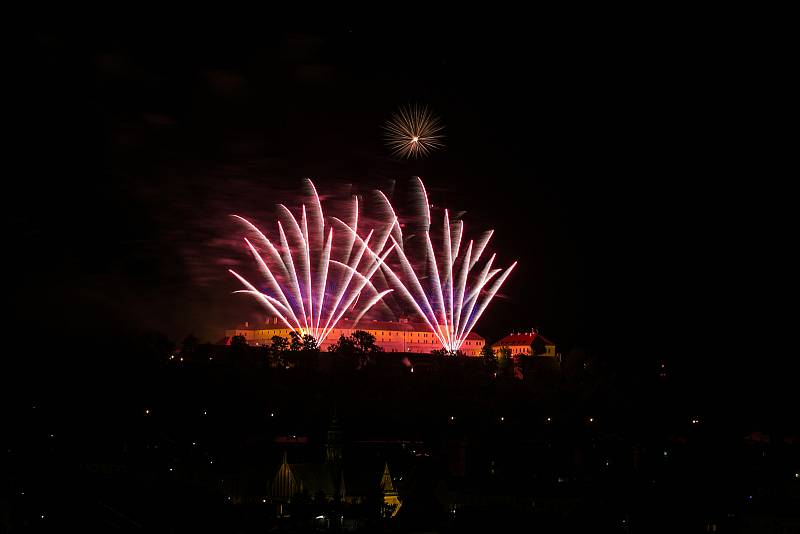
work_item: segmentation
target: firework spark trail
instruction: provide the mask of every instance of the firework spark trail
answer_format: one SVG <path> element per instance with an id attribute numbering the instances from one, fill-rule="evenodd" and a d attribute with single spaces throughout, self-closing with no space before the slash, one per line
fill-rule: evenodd
<path id="1" fill-rule="evenodd" d="M 358 235 L 359 217 L 359 199 L 353 196 L 353 210 L 347 218 L 351 223 L 333 216 L 329 220 L 344 227 L 343 248 L 336 247 L 336 237 L 343 235 L 330 226 L 327 230 L 319 196 L 309 179 L 313 199 L 310 208 L 302 203 L 299 220 L 284 204 L 277 205 L 287 226 L 278 220 L 279 247 L 275 246 L 254 224 L 239 216 L 234 216 L 257 234 L 259 247 L 245 237 L 245 242 L 266 282 L 263 292 L 234 271 L 229 271 L 247 288 L 236 293 L 253 294 L 265 308 L 293 331 L 303 335 L 310 333 L 321 345 L 349 309 L 356 313 L 355 324 L 379 303 L 389 307 L 383 298 L 392 293 L 409 305 L 422 319 L 445 350 L 455 352 L 460 348 L 517 263 L 505 269 L 492 268 L 497 255 L 493 254 L 478 272 L 474 272 L 493 234 L 491 230 L 463 247 L 464 225 L 463 220 L 451 221 L 449 210 L 444 210 L 440 251 L 435 249 L 431 233 L 431 210 L 424 184 L 416 177 L 421 196 L 422 216 L 422 259 L 416 267 L 404 248 L 402 225 L 389 199 L 379 190 L 378 199 L 385 210 L 380 230 L 370 229 L 365 239 Z M 395 270 L 387 261 L 393 252 L 399 269 Z M 334 249 L 343 254 L 341 262 L 333 257 Z M 371 296 L 360 297 L 367 290 Z"/>
<path id="2" fill-rule="evenodd" d="M 321 344 L 344 314 L 357 300 L 362 291 L 369 291 L 372 296 L 365 298 L 366 304 L 360 306 L 359 319 L 392 291 L 378 291 L 370 279 L 382 268 L 386 257 L 394 250 L 394 245 L 385 250 L 382 257 L 367 262 L 358 268 L 368 244 L 364 241 L 358 253 L 351 255 L 355 237 L 351 238 L 346 260 L 353 266 L 344 265 L 353 271 L 336 278 L 330 271 L 330 266 L 337 263 L 331 258 L 336 237 L 332 226 L 326 232 L 324 215 L 319 196 L 312 182 L 306 180 L 313 196 L 310 209 L 304 203 L 301 207 L 300 220 L 284 205 L 277 205 L 284 221 L 278 220 L 279 247 L 274 246 L 263 232 L 248 220 L 238 215 L 233 216 L 256 234 L 258 247 L 249 239 L 244 239 L 249 251 L 255 258 L 259 271 L 266 281 L 263 292 L 235 271 L 229 270 L 247 289 L 235 292 L 254 295 L 260 303 L 292 331 L 302 335 L 310 334 Z M 379 246 L 382 251 L 394 225 L 394 220 Z M 358 224 L 358 202 L 356 198 L 353 224 Z M 374 231 L 370 231 L 367 241 L 372 237 Z"/>
<path id="3" fill-rule="evenodd" d="M 350 297 L 347 303 L 341 310 L 333 323 L 335 325 L 340 319 L 360 293 L 363 288 L 368 284 L 370 279 L 373 275 L 380 267 L 384 263 L 385 259 L 395 247 L 392 245 L 375 263 L 370 269 L 367 274 L 362 276 L 363 279 L 357 289 Z M 330 327 L 329 330 L 321 335 L 323 340 L 330 331 Z"/>
<path id="4" fill-rule="evenodd" d="M 256 259 L 260 269 L 267 279 L 269 285 L 274 294 L 279 295 L 280 299 L 279 299 L 282 306 L 296 323 L 298 322 L 297 318 L 287 300 L 280 286 L 275 279 L 263 258 L 253 246 L 247 238 L 244 238 L 253 255 Z"/>
<path id="5" fill-rule="evenodd" d="M 447 343 L 441 336 L 438 328 L 435 328 L 429 319 L 428 315 L 420 306 L 417 301 L 393 270 L 382 264 L 385 273 L 407 301 L 423 319 L 427 325 L 443 346 Z M 421 299 L 426 305 L 431 314 L 433 321 L 437 324 L 429 303 L 419 282 L 412 270 L 410 279 L 417 284 L 422 297 Z M 364 242 L 348 225 L 339 219 L 334 217 L 333 220 L 339 222 L 354 235 L 357 241 Z M 374 259 L 378 257 L 372 250 L 367 247 L 366 250 Z M 401 258 L 405 257 L 403 253 L 395 244 L 395 250 L 400 252 Z"/>
<path id="6" fill-rule="evenodd" d="M 353 247 L 355 243 L 355 234 L 347 234 L 351 236 L 347 241 L 344 257 L 344 263 L 350 264 L 349 263 Z M 353 196 L 354 204 L 354 210 L 353 221 L 352 226 L 357 233 L 358 227 L 358 211 L 359 205 L 357 196 Z"/>
<path id="7" fill-rule="evenodd" d="M 492 300 L 503 283 L 517 264 L 515 261 L 495 282 L 492 287 L 488 290 L 488 294 L 484 299 L 478 310 L 467 324 L 462 334 L 464 340 L 468 336 L 477 321 L 483 313 L 491 300 Z"/>
<path id="8" fill-rule="evenodd" d="M 355 327 L 363 316 L 379 301 L 385 296 L 394 291 L 391 289 L 387 289 L 376 295 L 371 299 L 365 307 L 363 311 L 359 314 L 353 322 L 350 328 L 355 328 Z"/>
<path id="9" fill-rule="evenodd" d="M 444 210 L 442 236 L 442 250 L 437 256 L 430 233 L 431 215 L 427 192 L 421 179 L 415 177 L 421 193 L 421 204 L 423 208 L 425 259 L 424 272 L 428 273 L 429 291 L 425 291 L 415 269 L 404 252 L 397 246 L 395 250 L 404 278 L 410 281 L 417 294 L 416 299 L 404 285 L 398 294 L 405 298 L 423 318 L 447 351 L 454 352 L 460 348 L 489 304 L 516 265 L 516 261 L 485 290 L 487 286 L 502 269 L 491 269 L 497 255 L 493 254 L 470 285 L 470 273 L 478 263 L 494 231 L 487 232 L 477 241 L 470 240 L 463 257 L 461 245 L 464 233 L 463 220 L 453 228 L 448 210 Z"/>
<path id="10" fill-rule="evenodd" d="M 429 318 L 437 326 L 436 330 L 439 331 L 439 322 L 431 304 L 427 297 L 422 285 L 405 253 L 401 251 L 398 254 L 404 273 L 411 281 L 415 290 L 417 291 L 418 297 L 426 306 L 426 311 L 430 314 Z"/>
<path id="11" fill-rule="evenodd" d="M 348 287 L 352 279 L 353 275 L 357 273 L 356 268 L 360 261 L 367 247 L 367 244 L 373 235 L 373 231 L 371 230 L 366 239 L 362 241 L 363 244 L 352 265 L 343 264 L 332 259 L 332 263 L 339 265 L 344 265 L 348 270 L 349 275 L 342 285 L 340 283 L 340 291 L 338 291 L 333 307 L 324 327 L 323 331 L 327 330 L 330 323 L 334 316 L 335 312 L 339 305 L 347 287 Z M 338 220 L 335 216 L 332 220 Z M 357 237 L 355 233 L 352 234 Z M 355 237 L 353 239 L 355 242 Z"/>
<path id="12" fill-rule="evenodd" d="M 440 279 L 438 266 L 429 231 L 425 233 L 428 257 L 428 265 L 433 283 L 434 300 L 433 305 L 438 309 L 441 320 L 438 328 L 446 330 L 447 321 L 442 287 Z M 450 344 L 449 335 L 443 334 L 447 342 L 448 347 Z"/>
<path id="13" fill-rule="evenodd" d="M 453 266 L 454 258 L 449 216 L 448 210 L 445 210 L 444 217 L 444 238 L 445 260 L 446 269 L 445 290 L 447 297 L 447 305 L 449 309 L 449 316 L 452 320 L 448 322 L 448 337 L 452 342 L 452 337 L 454 333 L 452 328 L 453 324 L 453 288 L 452 284 Z"/>
<path id="14" fill-rule="evenodd" d="M 458 286 L 456 290 L 457 300 L 455 310 L 455 329 L 458 333 L 461 320 L 461 313 L 463 306 L 464 296 L 468 271 L 468 267 L 470 263 L 472 251 L 473 241 L 470 240 L 464 259 L 463 259 L 458 281 Z"/>
<path id="15" fill-rule="evenodd" d="M 386 142 L 394 156 L 404 158 L 418 157 L 427 155 L 433 150 L 444 147 L 442 131 L 443 127 L 440 123 L 438 117 L 434 116 L 427 108 L 414 105 L 402 108 L 387 121 L 384 126 Z"/>

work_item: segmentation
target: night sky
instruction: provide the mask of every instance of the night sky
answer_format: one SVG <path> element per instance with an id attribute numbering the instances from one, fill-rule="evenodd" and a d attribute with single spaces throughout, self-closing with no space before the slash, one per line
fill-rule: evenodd
<path id="1" fill-rule="evenodd" d="M 745 31 L 732 38 L 697 28 L 564 21 L 521 28 L 492 26 L 484 30 L 333 23 L 323 30 L 272 26 L 130 27 L 29 29 L 21 39 L 22 65 L 17 75 L 23 165 L 7 182 L 7 264 L 16 333 L 47 328 L 46 336 L 72 343 L 80 334 L 159 330 L 178 342 L 191 331 L 206 341 L 217 341 L 225 327 L 260 314 L 252 303 L 230 292 L 238 287 L 219 259 L 244 254 L 226 241 L 239 235 L 227 214 L 243 213 L 262 221 L 276 201 L 289 199 L 308 175 L 323 193 L 344 183 L 383 188 L 421 175 L 435 204 L 466 211 L 465 221 L 475 229 L 496 229 L 493 245 L 501 265 L 521 263 L 475 330 L 493 341 L 511 331 L 537 327 L 567 352 L 577 346 L 602 356 L 652 360 L 666 357 L 698 362 L 698 370 L 739 363 L 774 336 L 762 296 L 774 292 L 772 277 L 787 267 L 775 253 L 781 224 L 766 203 L 782 195 L 768 184 L 776 154 L 789 145 L 773 129 L 782 76 L 764 50 L 751 47 Z M 412 102 L 429 105 L 445 123 L 447 148 L 419 161 L 392 160 L 382 141 L 381 125 L 398 106 Z"/>

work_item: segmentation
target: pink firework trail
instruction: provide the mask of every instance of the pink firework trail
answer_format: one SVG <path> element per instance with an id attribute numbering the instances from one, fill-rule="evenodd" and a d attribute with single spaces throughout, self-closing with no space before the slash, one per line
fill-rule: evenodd
<path id="1" fill-rule="evenodd" d="M 459 350 L 490 303 L 517 264 L 516 262 L 505 269 L 492 268 L 496 256 L 492 255 L 479 271 L 475 270 L 494 231 L 487 232 L 478 240 L 470 240 L 466 247 L 462 246 L 464 231 L 463 221 L 451 225 L 448 210 L 444 211 L 441 239 L 441 248 L 437 251 L 431 238 L 431 213 L 427 193 L 421 180 L 416 178 L 420 196 L 419 201 L 422 213 L 424 248 L 424 261 L 416 262 L 406 254 L 402 229 L 394 210 L 385 195 L 379 192 L 379 197 L 391 215 L 391 219 L 384 234 L 392 243 L 395 260 L 392 267 L 385 260 L 386 256 L 379 256 L 382 243 L 375 252 L 358 235 L 356 229 L 339 219 L 332 219 L 349 232 L 352 239 L 363 246 L 370 257 L 379 262 L 388 285 L 394 289 L 394 294 L 407 304 L 426 324 L 445 350 L 455 352 Z"/>
<path id="2" fill-rule="evenodd" d="M 463 221 L 451 225 L 448 209 L 444 211 L 441 239 L 441 247 L 437 252 L 431 238 L 431 214 L 427 193 L 421 180 L 416 178 L 420 191 L 425 227 L 423 231 L 427 255 L 422 269 L 415 269 L 397 240 L 392 236 L 395 251 L 405 277 L 410 283 L 404 284 L 405 291 L 401 290 L 397 293 L 408 298 L 409 294 L 415 302 L 415 308 L 422 313 L 426 322 L 445 350 L 455 352 L 459 350 L 481 316 L 517 264 L 516 262 L 505 269 L 491 269 L 496 255 L 490 258 L 479 272 L 472 270 L 479 262 L 493 231 L 488 233 L 478 241 L 470 240 L 466 247 L 461 246 L 464 233 Z M 427 291 L 423 284 L 423 277 L 427 283 Z M 402 233 L 399 223 L 396 227 Z"/>
<path id="3" fill-rule="evenodd" d="M 378 291 L 371 280 L 395 245 L 384 250 L 387 237 L 381 235 L 378 240 L 380 246 L 365 256 L 373 231 L 357 245 L 349 232 L 344 233 L 345 245 L 342 261 L 331 258 L 334 251 L 334 229 L 326 226 L 320 199 L 312 182 L 306 180 L 313 197 L 309 210 L 304 203 L 300 210 L 300 221 L 286 206 L 278 205 L 283 220 L 277 222 L 279 241 L 277 246 L 255 225 L 243 217 L 234 214 L 255 236 L 256 244 L 246 237 L 244 241 L 255 260 L 264 282 L 261 290 L 234 270 L 229 271 L 247 288 L 236 292 L 253 295 L 272 314 L 291 330 L 301 335 L 311 335 L 318 343 L 322 343 L 348 309 L 352 309 L 362 292 L 366 292 L 365 303 L 356 318 L 356 322 L 392 290 Z M 351 218 L 355 236 L 358 228 L 358 201 L 355 197 Z"/>
<path id="4" fill-rule="evenodd" d="M 348 220 L 331 216 L 332 226 L 327 226 L 320 201 L 313 184 L 308 180 L 313 199 L 309 210 L 304 204 L 300 210 L 300 221 L 286 206 L 278 205 L 284 220 L 278 222 L 279 244 L 275 245 L 251 222 L 236 215 L 257 238 L 258 247 L 248 239 L 244 240 L 264 279 L 262 291 L 233 270 L 229 271 L 247 288 L 238 292 L 254 295 L 263 306 L 292 330 L 302 335 L 309 334 L 321 344 L 349 310 L 356 316 L 353 326 L 376 305 L 391 293 L 421 318 L 446 351 L 458 351 L 517 263 L 504 269 L 494 268 L 494 254 L 478 269 L 493 230 L 463 245 L 464 221 L 451 222 L 448 210 L 444 210 L 442 226 L 435 245 L 431 235 L 432 217 L 426 190 L 421 180 L 415 179 L 419 192 L 418 203 L 421 210 L 421 232 L 404 238 L 401 224 L 389 199 L 379 190 L 377 198 L 384 214 L 377 230 L 372 229 L 363 237 L 359 233 L 359 201 L 355 196 Z M 413 257 L 406 244 L 422 241 L 421 261 Z M 339 260 L 333 257 L 338 250 Z"/>

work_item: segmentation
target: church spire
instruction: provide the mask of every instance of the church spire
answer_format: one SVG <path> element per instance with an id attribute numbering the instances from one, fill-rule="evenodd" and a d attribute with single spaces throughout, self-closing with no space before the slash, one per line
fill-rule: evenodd
<path id="1" fill-rule="evenodd" d="M 390 472 L 388 466 L 388 462 L 385 462 L 385 465 L 380 486 L 384 493 L 394 493 L 395 491 L 392 480 Z"/>

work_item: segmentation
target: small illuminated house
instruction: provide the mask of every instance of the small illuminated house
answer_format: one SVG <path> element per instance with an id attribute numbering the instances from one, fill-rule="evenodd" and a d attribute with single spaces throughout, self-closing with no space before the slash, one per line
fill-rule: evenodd
<path id="1" fill-rule="evenodd" d="M 531 330 L 530 332 L 514 333 L 508 335 L 496 342 L 492 344 L 492 350 L 495 355 L 499 354 L 500 349 L 506 347 L 510 349 L 512 355 L 529 355 L 549 357 L 554 357 L 558 356 L 555 343 L 545 338 L 535 330 Z"/>

